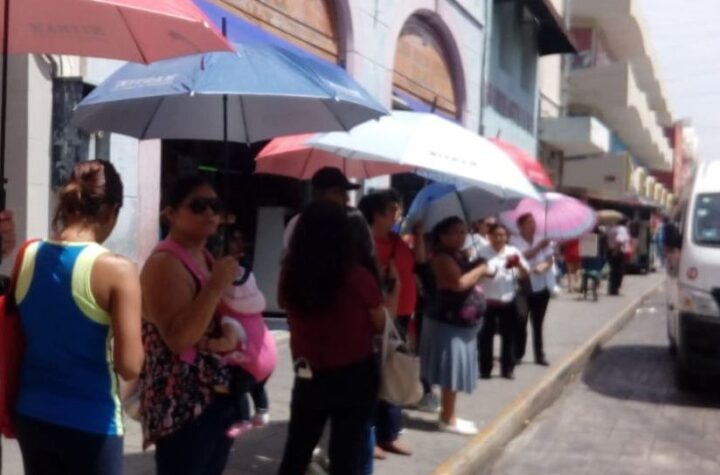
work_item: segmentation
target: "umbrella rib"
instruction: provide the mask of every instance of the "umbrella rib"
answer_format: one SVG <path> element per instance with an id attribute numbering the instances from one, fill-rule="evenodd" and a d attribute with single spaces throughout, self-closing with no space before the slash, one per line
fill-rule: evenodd
<path id="1" fill-rule="evenodd" d="M 148 131 L 159 111 L 162 105 L 166 98 L 158 99 L 157 105 L 145 125 L 141 134 L 141 135 L 137 138 L 141 140 L 146 138 L 147 131 Z"/>
<path id="2" fill-rule="evenodd" d="M 142 59 L 142 62 L 146 64 L 150 62 L 144 53 L 137 39 L 133 33 L 133 31 L 123 12 L 121 7 L 118 6 L 117 9 L 120 16 L 127 29 L 130 33 L 129 37 L 130 36 L 139 54 Z"/>
<path id="3" fill-rule="evenodd" d="M 313 152 L 314 152 L 314 148 L 310 148 L 310 152 L 307 157 L 306 157 L 300 174 L 300 178 L 303 179 L 306 175 L 308 167 L 309 167 Z"/>
<path id="4" fill-rule="evenodd" d="M 321 101 L 324 106 L 331 114 L 345 131 L 349 131 L 351 127 L 347 127 L 340 117 L 337 114 L 332 108 L 328 105 L 327 100 L 322 100 L 324 101 Z M 335 99 L 329 99 L 336 102 L 338 101 Z"/>

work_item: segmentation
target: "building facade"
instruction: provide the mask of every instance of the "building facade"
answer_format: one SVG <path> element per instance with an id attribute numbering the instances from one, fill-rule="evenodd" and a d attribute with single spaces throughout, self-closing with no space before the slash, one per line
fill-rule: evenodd
<path id="1" fill-rule="evenodd" d="M 559 150 L 564 158 L 556 168 L 558 183 L 563 188 L 603 199 L 644 203 L 657 202 L 656 197 L 664 194 L 649 191 L 643 180 L 655 174 L 659 177 L 672 172 L 675 158 L 673 144 L 664 131 L 674 122 L 650 38 L 637 0 L 613 0 L 606 2 L 587 0 L 568 0 L 565 4 L 565 15 L 571 25 L 571 32 L 580 52 L 564 66 L 565 117 L 542 117 L 540 135 L 544 143 Z"/>

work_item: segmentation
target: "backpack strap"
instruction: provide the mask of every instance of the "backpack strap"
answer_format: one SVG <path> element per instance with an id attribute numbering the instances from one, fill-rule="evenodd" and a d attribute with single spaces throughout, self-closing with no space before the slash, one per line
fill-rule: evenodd
<path id="1" fill-rule="evenodd" d="M 27 248 L 34 243 L 39 241 L 39 239 L 29 239 L 21 245 L 17 253 L 9 283 L 6 290 L 6 313 L 9 310 L 14 311 L 17 307 L 15 292 L 18 279 Z"/>

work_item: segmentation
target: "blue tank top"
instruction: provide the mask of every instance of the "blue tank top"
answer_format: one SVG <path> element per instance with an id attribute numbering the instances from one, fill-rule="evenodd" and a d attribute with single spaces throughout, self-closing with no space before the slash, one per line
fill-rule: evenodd
<path id="1" fill-rule="evenodd" d="M 96 258 L 109 251 L 95 243 L 64 243 L 49 241 L 41 241 L 29 245 L 21 266 L 15 295 L 19 307 L 26 345 L 21 371 L 21 379 L 16 410 L 21 415 L 65 427 L 103 435 L 122 435 L 123 430 L 121 405 L 118 394 L 118 380 L 112 364 L 110 315 L 96 303 L 91 286 L 91 274 Z"/>

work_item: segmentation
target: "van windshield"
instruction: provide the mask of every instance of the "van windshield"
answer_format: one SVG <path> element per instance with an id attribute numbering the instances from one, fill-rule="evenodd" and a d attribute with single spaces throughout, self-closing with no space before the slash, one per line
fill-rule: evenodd
<path id="1" fill-rule="evenodd" d="M 697 197 L 694 216 L 694 240 L 697 244 L 704 245 L 720 245 L 720 193 L 714 193 L 712 194 L 702 194 Z"/>

